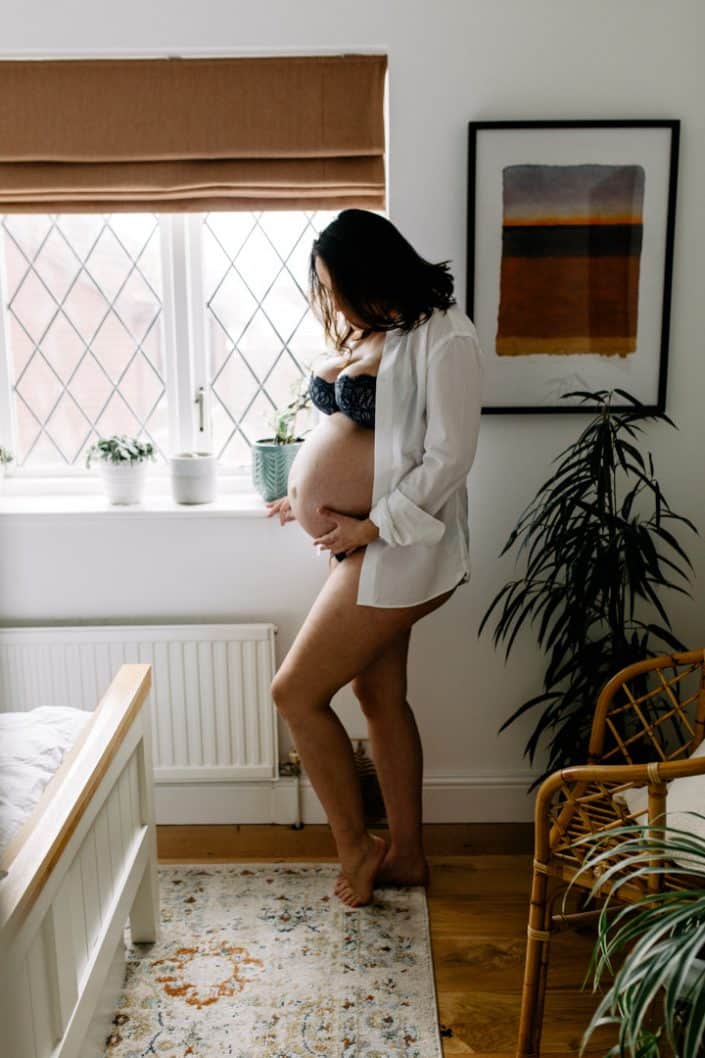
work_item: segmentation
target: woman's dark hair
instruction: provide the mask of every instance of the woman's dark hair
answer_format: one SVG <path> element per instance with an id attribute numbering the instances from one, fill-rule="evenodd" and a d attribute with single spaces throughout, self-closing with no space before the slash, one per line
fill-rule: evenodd
<path id="1" fill-rule="evenodd" d="M 368 210 L 351 208 L 342 211 L 319 235 L 312 247 L 309 264 L 310 302 L 320 315 L 327 336 L 338 352 L 346 348 L 351 335 L 356 329 L 347 320 L 341 331 L 330 293 L 320 282 L 315 266 L 316 258 L 320 256 L 327 267 L 338 304 L 346 306 L 366 325 L 361 337 L 365 337 L 371 332 L 398 328 L 406 332 L 426 321 L 435 308 L 446 309 L 457 302 L 453 295 L 454 281 L 446 262 L 434 264 L 423 259 L 388 219 Z"/>

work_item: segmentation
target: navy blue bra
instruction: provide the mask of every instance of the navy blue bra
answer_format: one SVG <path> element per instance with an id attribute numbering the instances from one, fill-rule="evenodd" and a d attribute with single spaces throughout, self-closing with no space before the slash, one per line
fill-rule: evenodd
<path id="1" fill-rule="evenodd" d="M 347 375 L 341 372 L 332 383 L 311 372 L 310 377 L 309 393 L 314 405 L 326 414 L 331 414 L 339 410 L 360 425 L 373 429 L 375 424 L 375 408 L 376 376 L 368 374 Z"/>

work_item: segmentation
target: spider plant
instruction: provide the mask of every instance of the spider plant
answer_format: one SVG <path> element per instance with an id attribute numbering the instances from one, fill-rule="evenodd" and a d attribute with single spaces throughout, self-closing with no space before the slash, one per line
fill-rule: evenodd
<path id="1" fill-rule="evenodd" d="M 506 639 L 505 661 L 524 622 L 535 625 L 539 645 L 549 656 L 542 692 L 521 704 L 501 726 L 500 732 L 528 711 L 543 707 L 524 752 L 532 763 L 542 738 L 549 735 L 547 768 L 540 778 L 564 766 L 585 760 L 595 703 L 605 682 L 619 669 L 664 651 L 652 649 L 652 640 L 660 640 L 670 650 L 686 649 L 674 633 L 658 592 L 667 587 L 691 596 L 671 575 L 687 580 L 690 575 L 678 561 L 693 565 L 669 527 L 676 520 L 699 532 L 690 520 L 672 511 L 655 476 L 652 453 L 642 454 L 635 441 L 644 421 L 653 420 L 676 426 L 665 413 L 645 413 L 643 404 L 623 389 L 567 393 L 600 408 L 578 438 L 552 461 L 559 464 L 521 515 L 499 557 L 519 543 L 516 559 L 527 549 L 526 569 L 523 575 L 505 584 L 491 603 L 480 624 L 479 636 L 493 611 L 503 602 L 494 633 L 494 646 Z M 656 609 L 661 623 L 641 619 L 636 604 Z M 612 408 L 613 392 L 630 402 L 625 408 Z"/>
<path id="2" fill-rule="evenodd" d="M 676 827 L 632 824 L 580 839 L 576 844 L 592 844 L 579 873 L 590 872 L 597 876 L 589 897 L 608 891 L 599 915 L 598 936 L 586 979 L 592 978 L 594 992 L 599 988 L 606 973 L 615 975 L 583 1036 L 581 1055 L 597 1027 L 610 1024 L 618 1028 L 618 1041 L 608 1054 L 635 1058 L 701 1058 L 705 1053 L 705 840 L 698 835 Z M 623 883 L 668 873 L 680 887 L 650 892 L 637 902 L 624 905 L 611 917 L 613 898 Z M 614 965 L 617 955 L 624 956 L 615 973 Z M 695 811 L 688 814 L 705 818 Z"/>

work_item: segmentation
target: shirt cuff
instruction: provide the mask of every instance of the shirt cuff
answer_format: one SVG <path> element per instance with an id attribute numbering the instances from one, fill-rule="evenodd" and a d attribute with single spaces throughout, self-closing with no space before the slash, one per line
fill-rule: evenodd
<path id="1" fill-rule="evenodd" d="M 378 527 L 379 537 L 392 546 L 403 546 L 417 543 L 436 544 L 444 535 L 446 527 L 444 523 L 413 503 L 400 489 L 396 489 L 386 497 L 382 497 L 370 510 L 368 517 Z"/>

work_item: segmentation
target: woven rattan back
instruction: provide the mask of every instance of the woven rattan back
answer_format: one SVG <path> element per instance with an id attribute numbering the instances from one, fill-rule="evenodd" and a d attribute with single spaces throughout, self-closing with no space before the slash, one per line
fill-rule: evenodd
<path id="1" fill-rule="evenodd" d="M 705 650 L 699 650 L 647 659 L 620 671 L 604 687 L 599 697 L 594 718 L 589 749 L 589 762 L 609 764 L 675 760 L 690 756 L 705 736 Z"/>

